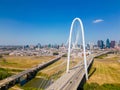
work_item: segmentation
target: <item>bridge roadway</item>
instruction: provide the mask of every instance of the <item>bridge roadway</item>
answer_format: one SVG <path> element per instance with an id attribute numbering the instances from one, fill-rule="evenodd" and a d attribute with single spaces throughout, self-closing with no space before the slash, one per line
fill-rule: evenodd
<path id="1" fill-rule="evenodd" d="M 65 74 L 56 81 L 45 90 L 77 90 L 77 89 L 85 74 L 84 65 L 83 61 L 80 62 L 80 63 L 71 69 L 70 69 L 69 73 L 67 73 Z M 92 64 L 94 57 L 96 57 L 104 54 L 109 53 L 109 51 L 105 51 L 105 52 L 98 53 L 91 56 L 87 57 L 87 65 L 89 69 L 90 64 Z"/>
<path id="2" fill-rule="evenodd" d="M 34 67 L 24 71 L 16 75 L 11 76 L 3 80 L 0 80 L 0 90 L 3 90 L 2 88 L 4 87 L 4 90 L 7 90 L 7 89 L 12 86 L 8 86 L 10 85 L 14 86 L 15 84 L 20 82 L 20 78 L 26 75 L 31 75 L 29 74 L 34 75 L 36 75 L 37 72 L 47 66 L 53 63 L 61 58 L 64 54 L 63 54 L 61 55 L 60 55 L 53 59 L 43 64 L 40 64 Z"/>

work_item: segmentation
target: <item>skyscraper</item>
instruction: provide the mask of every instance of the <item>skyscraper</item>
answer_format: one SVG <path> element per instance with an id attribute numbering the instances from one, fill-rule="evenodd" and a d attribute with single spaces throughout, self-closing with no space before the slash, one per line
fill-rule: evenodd
<path id="1" fill-rule="evenodd" d="M 91 45 L 87 44 L 87 50 L 90 50 L 90 46 Z"/>
<path id="2" fill-rule="evenodd" d="M 39 42 L 37 45 L 38 50 L 39 49 L 41 48 L 41 44 Z"/>
<path id="3" fill-rule="evenodd" d="M 99 48 L 100 46 L 100 41 L 102 40 L 98 40 L 97 44 L 98 46 Z"/>
<path id="4" fill-rule="evenodd" d="M 115 47 L 115 41 L 111 41 L 111 46 L 110 44 L 111 48 L 113 48 Z"/>
<path id="5" fill-rule="evenodd" d="M 110 48 L 110 42 L 108 38 L 106 41 L 106 48 Z"/>
<path id="6" fill-rule="evenodd" d="M 98 47 L 101 49 L 105 48 L 104 47 L 104 42 L 102 40 L 98 40 L 97 44 L 98 42 Z"/>
<path id="7" fill-rule="evenodd" d="M 120 41 L 119 39 L 118 47 L 120 47 Z"/>

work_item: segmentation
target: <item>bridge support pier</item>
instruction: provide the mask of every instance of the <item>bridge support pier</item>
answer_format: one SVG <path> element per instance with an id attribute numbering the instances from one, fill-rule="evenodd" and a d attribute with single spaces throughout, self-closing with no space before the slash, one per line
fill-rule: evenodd
<path id="1" fill-rule="evenodd" d="M 94 60 L 93 58 L 93 60 L 89 66 L 87 70 L 89 74 L 89 72 L 93 64 Z"/>
<path id="2" fill-rule="evenodd" d="M 4 85 L 6 86 L 0 87 L 0 90 L 8 90 L 8 85 Z"/>
<path id="3" fill-rule="evenodd" d="M 28 73 L 27 75 L 27 79 L 28 81 L 35 77 L 36 76 L 36 72 L 33 71 L 33 72 Z"/>

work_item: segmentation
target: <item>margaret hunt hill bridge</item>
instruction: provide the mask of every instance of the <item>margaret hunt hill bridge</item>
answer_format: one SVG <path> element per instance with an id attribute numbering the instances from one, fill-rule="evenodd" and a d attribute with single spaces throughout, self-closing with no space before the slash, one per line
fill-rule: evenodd
<path id="1" fill-rule="evenodd" d="M 85 41 L 84 32 L 84 28 L 82 22 L 80 18 L 75 18 L 72 22 L 70 29 L 70 34 L 66 45 L 68 48 L 66 53 L 62 53 L 61 55 L 55 56 L 57 57 L 53 59 L 48 62 L 44 63 L 45 64 L 40 64 L 34 67 L 24 71 L 16 75 L 14 75 L 5 79 L 0 81 L 0 90 L 8 90 L 8 89 L 16 84 L 18 84 L 22 85 L 29 81 L 36 76 L 37 72 L 48 66 L 53 63 L 61 59 L 61 57 L 65 54 L 67 54 L 67 58 L 66 63 L 67 61 L 66 68 L 66 73 L 63 74 L 60 78 L 56 80 L 51 83 L 47 82 L 48 83 L 44 83 L 46 87 L 42 89 L 49 90 L 77 90 L 81 89 L 85 81 L 88 80 L 88 73 L 94 60 L 94 56 L 95 57 L 108 53 L 112 52 L 114 51 L 99 51 L 96 53 L 92 53 L 87 56 L 86 54 Z M 79 33 L 81 30 L 82 36 L 81 34 L 82 39 L 82 43 L 83 49 L 82 48 L 81 52 L 77 46 L 78 42 L 80 36 L 78 32 L 76 36 L 75 42 L 72 42 L 72 36 L 73 38 L 72 32 L 73 34 L 73 28 L 76 22 L 80 24 L 78 24 L 79 28 Z M 80 53 L 78 52 L 82 53 L 83 57 L 81 61 L 74 66 L 75 67 L 70 68 L 70 61 L 72 60 L 71 57 L 71 53 Z M 37 89 L 40 90 L 41 90 L 42 86 Z M 44 82 L 40 82 L 41 86 L 42 84 Z M 24 80 L 20 79 L 24 77 Z M 21 83 L 24 81 L 25 81 L 25 83 Z"/>

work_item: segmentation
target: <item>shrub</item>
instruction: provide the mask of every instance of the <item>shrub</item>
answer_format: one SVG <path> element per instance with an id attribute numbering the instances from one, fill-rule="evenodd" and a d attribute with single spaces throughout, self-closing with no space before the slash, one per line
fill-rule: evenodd
<path id="1" fill-rule="evenodd" d="M 4 56 L 0 55 L 0 59 L 1 58 Z"/>
<path id="2" fill-rule="evenodd" d="M 6 71 L 0 71 L 0 80 L 4 79 L 12 75 L 11 73 L 7 73 L 9 72 L 5 70 Z"/>
<path id="3" fill-rule="evenodd" d="M 59 53 L 58 52 L 54 52 L 53 55 L 59 55 Z"/>
<path id="4" fill-rule="evenodd" d="M 67 54 L 64 54 L 63 57 L 67 57 Z"/>

